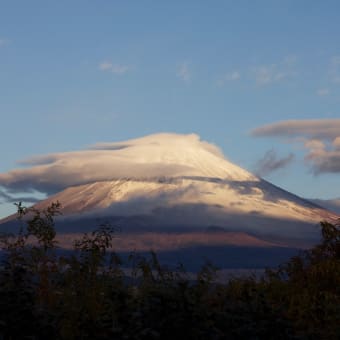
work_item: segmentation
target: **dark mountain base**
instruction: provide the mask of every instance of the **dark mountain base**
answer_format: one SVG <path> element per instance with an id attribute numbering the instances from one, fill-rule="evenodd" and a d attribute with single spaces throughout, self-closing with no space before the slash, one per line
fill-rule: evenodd
<path id="1" fill-rule="evenodd" d="M 281 263 L 287 261 L 289 258 L 298 254 L 300 250 L 296 248 L 289 248 L 277 247 L 273 248 L 247 247 L 239 247 L 231 246 L 229 247 L 195 247 L 171 251 L 157 252 L 157 256 L 160 263 L 167 266 L 173 270 L 177 267 L 179 263 L 183 264 L 184 268 L 191 272 L 197 272 L 208 261 L 210 262 L 219 269 L 233 269 L 244 268 L 251 269 L 272 268 L 276 267 Z M 126 262 L 130 253 L 119 253 Z M 148 258 L 151 254 L 147 252 L 142 252 L 137 254 L 139 254 Z"/>

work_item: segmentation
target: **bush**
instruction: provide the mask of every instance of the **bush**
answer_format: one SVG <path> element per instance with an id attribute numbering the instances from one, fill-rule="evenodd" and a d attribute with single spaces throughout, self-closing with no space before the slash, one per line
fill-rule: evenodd
<path id="1" fill-rule="evenodd" d="M 111 249 L 115 229 L 105 224 L 74 243 L 74 251 L 68 256 L 58 254 L 58 245 L 55 238 L 54 217 L 59 215 L 61 206 L 58 202 L 42 211 L 27 209 L 18 204 L 19 223 L 23 226 L 17 235 L 2 237 L 2 248 L 5 255 L 0 272 L 0 335 L 6 339 L 114 339 L 172 339 L 176 338 L 199 339 L 339 339 L 340 331 L 340 234 L 339 225 L 321 222 L 323 240 L 321 244 L 296 256 L 275 270 L 268 270 L 260 280 L 251 277 L 231 280 L 225 283 L 215 282 L 216 269 L 208 262 L 197 275 L 196 281 L 191 280 L 182 266 L 173 272 L 161 265 L 153 251 L 148 259 L 132 254 L 129 259 L 133 277 L 124 275 L 121 258 Z"/>

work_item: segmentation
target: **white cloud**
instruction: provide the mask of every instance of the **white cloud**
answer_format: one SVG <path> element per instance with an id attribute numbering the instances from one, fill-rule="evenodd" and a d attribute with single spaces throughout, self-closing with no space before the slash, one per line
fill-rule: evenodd
<path id="1" fill-rule="evenodd" d="M 288 76 L 288 73 L 283 71 L 279 71 L 277 65 L 273 64 L 272 65 L 256 67 L 254 70 L 255 74 L 255 79 L 257 84 L 262 86 L 265 85 L 273 83 L 282 80 Z"/>
<path id="2" fill-rule="evenodd" d="M 232 82 L 240 80 L 241 76 L 241 74 L 237 71 L 233 71 L 224 75 L 218 80 L 217 84 L 221 86 L 222 86 L 227 82 Z"/>
<path id="3" fill-rule="evenodd" d="M 263 66 L 255 68 L 255 73 L 256 83 L 259 85 L 263 85 L 268 84 L 272 82 L 274 77 L 274 66 Z"/>
<path id="4" fill-rule="evenodd" d="M 121 64 L 112 64 L 112 63 L 108 61 L 105 61 L 99 64 L 99 68 L 101 71 L 105 71 L 110 72 L 116 74 L 125 74 L 130 69 L 129 66 Z"/>
<path id="5" fill-rule="evenodd" d="M 328 88 L 321 88 L 317 90 L 317 95 L 320 96 L 325 96 L 329 95 L 330 92 Z"/>
<path id="6" fill-rule="evenodd" d="M 305 140 L 304 145 L 306 148 L 312 151 L 318 152 L 326 150 L 325 149 L 325 143 L 320 140 L 312 139 L 308 139 L 310 140 Z"/>
<path id="7" fill-rule="evenodd" d="M 293 68 L 296 62 L 297 58 L 294 56 L 289 56 L 284 58 L 281 62 L 267 65 L 263 65 L 257 66 L 253 68 L 253 72 L 255 77 L 256 85 L 263 86 L 279 82 L 295 75 L 295 72 Z"/>
<path id="8" fill-rule="evenodd" d="M 257 128 L 251 132 L 253 136 L 264 137 L 280 137 L 293 138 L 298 137 L 299 142 L 303 142 L 304 146 L 308 151 L 305 157 L 306 161 L 310 164 L 314 173 L 340 173 L 340 119 L 320 119 L 318 120 L 297 120 L 285 121 L 267 125 Z"/>
<path id="9" fill-rule="evenodd" d="M 177 72 L 176 73 L 177 77 L 181 79 L 186 82 L 189 82 L 191 79 L 191 73 L 189 69 L 188 63 L 184 62 L 185 63 L 181 63 L 177 68 Z"/>
<path id="10" fill-rule="evenodd" d="M 0 174 L 0 185 L 9 192 L 19 192 L 35 190 L 49 194 L 59 191 L 71 186 L 110 180 L 115 180 L 123 178 L 139 178 L 172 177 L 190 175 L 203 175 L 197 169 L 188 163 L 187 149 L 196 150 L 204 157 L 223 157 L 218 148 L 213 145 L 203 141 L 196 134 L 188 135 L 167 134 L 163 133 L 118 143 L 100 143 L 89 149 L 79 151 L 59 153 L 31 158 L 20 163 L 27 168 L 16 169 L 6 173 Z"/>
<path id="11" fill-rule="evenodd" d="M 111 62 L 103 62 L 99 64 L 99 69 L 104 71 L 107 70 L 111 70 L 112 66 L 113 66 Z"/>
<path id="12" fill-rule="evenodd" d="M 241 77 L 239 72 L 237 71 L 235 71 L 227 75 L 226 76 L 226 80 L 230 80 L 232 81 L 237 80 L 241 79 L 239 78 Z"/>

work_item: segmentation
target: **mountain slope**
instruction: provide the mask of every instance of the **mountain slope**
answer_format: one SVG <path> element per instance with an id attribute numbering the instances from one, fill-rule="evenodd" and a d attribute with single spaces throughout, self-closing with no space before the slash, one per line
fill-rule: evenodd
<path id="1" fill-rule="evenodd" d="M 216 225 L 230 231 L 244 231 L 273 240 L 298 240 L 302 242 L 316 239 L 318 235 L 318 229 L 314 227 L 320 220 L 336 218 L 336 216 L 314 204 L 293 195 L 262 180 L 248 181 L 237 181 L 204 177 L 182 177 L 180 178 L 165 178 L 144 180 L 124 179 L 113 181 L 98 182 L 69 188 L 36 205 L 37 208 L 43 208 L 55 200 L 62 202 L 64 216 L 71 218 L 102 217 L 113 216 L 120 217 L 120 223 L 124 224 L 126 228 L 142 228 L 146 223 L 150 227 L 154 226 L 166 230 L 180 226 L 184 229 L 192 226 L 200 230 L 212 225 Z M 136 218 L 131 222 L 133 217 L 139 217 L 139 222 Z"/>
<path id="2" fill-rule="evenodd" d="M 136 249 L 145 250 L 147 246 L 156 249 L 181 249 L 200 246 L 209 247 L 224 246 L 285 247 L 304 247 L 316 242 L 321 234 L 317 225 L 323 219 L 335 220 L 338 216 L 315 204 L 281 189 L 228 161 L 215 146 L 201 141 L 197 135 L 158 134 L 124 142 L 99 144 L 90 151 L 80 155 L 73 153 L 53 156 L 51 165 L 44 158 L 37 160 L 39 173 L 46 182 L 51 170 L 61 183 L 63 175 L 71 173 L 72 183 L 63 190 L 36 205 L 39 210 L 45 208 L 52 202 L 58 200 L 63 204 L 63 217 L 60 221 L 61 239 L 64 245 L 74 232 L 85 231 L 88 224 L 97 218 L 108 219 L 123 228 L 116 245 L 128 250 Z"/>
<path id="3" fill-rule="evenodd" d="M 64 215 L 68 217 L 105 216 L 118 216 L 126 221 L 137 215 L 143 223 L 138 223 L 138 219 L 133 219 L 133 224 L 142 227 L 145 223 L 162 228 L 174 226 L 205 228 L 210 225 L 217 225 L 231 231 L 245 231 L 270 238 L 308 240 L 315 238 L 318 233 L 317 228 L 306 227 L 307 224 L 315 226 L 321 219 L 336 217 L 316 205 L 283 190 L 257 177 L 227 160 L 216 146 L 200 140 L 198 135 L 157 134 L 118 143 L 104 143 L 96 145 L 94 149 L 98 154 L 98 160 L 92 159 L 88 166 L 102 162 L 101 158 L 111 156 L 102 172 L 111 174 L 101 181 L 91 180 L 87 183 L 69 187 L 37 205 L 38 209 L 45 207 L 52 201 L 59 200 L 64 206 Z M 88 168 L 83 167 L 85 174 L 90 172 Z M 132 223 L 124 222 L 126 229 Z M 125 177 L 122 173 L 121 167 L 125 169 Z M 111 153 L 102 155 L 106 151 Z"/>
<path id="4" fill-rule="evenodd" d="M 310 201 L 318 205 L 335 213 L 340 214 L 340 198 L 336 198 L 338 199 L 328 199 L 330 200 L 322 199 L 311 199 Z"/>

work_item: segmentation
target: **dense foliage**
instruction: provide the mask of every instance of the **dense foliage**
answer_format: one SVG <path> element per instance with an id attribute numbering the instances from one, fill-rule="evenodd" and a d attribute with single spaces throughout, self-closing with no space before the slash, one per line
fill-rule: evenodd
<path id="1" fill-rule="evenodd" d="M 128 277 L 123 269 L 121 261 L 112 248 L 113 229 L 108 225 L 103 225 L 90 234 L 86 234 L 74 244 L 74 251 L 67 255 L 59 255 L 53 218 L 60 213 L 60 205 L 57 201 L 44 211 L 27 209 L 18 204 L 19 221 L 23 225 L 18 235 L 2 237 L 3 262 L 0 272 L 0 337 L 7 339 L 174 339 L 302 339 L 340 339 L 340 226 L 321 222 L 323 240 L 321 244 L 295 257 L 275 270 L 268 270 L 260 280 L 253 277 L 229 280 L 224 283 L 214 282 L 215 272 L 214 267 L 208 264 L 202 268 L 193 282 L 182 267 L 173 272 L 160 265 L 154 252 L 148 259 L 132 254 L 130 259 L 132 271 Z"/>

